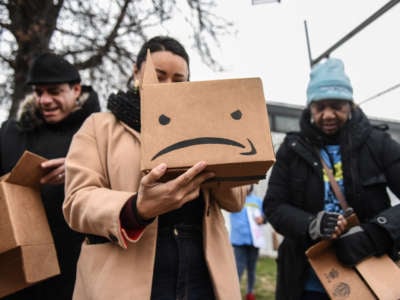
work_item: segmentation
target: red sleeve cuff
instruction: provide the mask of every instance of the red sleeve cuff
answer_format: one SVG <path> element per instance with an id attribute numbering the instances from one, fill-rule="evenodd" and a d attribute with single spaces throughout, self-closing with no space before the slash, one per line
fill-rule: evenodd
<path id="1" fill-rule="evenodd" d="M 148 220 L 146 220 L 142 218 L 138 215 L 136 203 L 137 199 L 137 194 L 135 194 L 135 195 L 128 199 L 128 200 L 123 207 L 120 214 L 120 219 L 121 227 L 127 231 L 137 230 L 141 230 L 154 221 L 155 217 Z"/>
<path id="2" fill-rule="evenodd" d="M 125 240 L 125 241 L 134 242 L 138 240 L 142 234 L 144 230 L 144 228 L 140 229 L 126 230 L 123 228 L 121 228 L 121 231 L 123 236 Z"/>

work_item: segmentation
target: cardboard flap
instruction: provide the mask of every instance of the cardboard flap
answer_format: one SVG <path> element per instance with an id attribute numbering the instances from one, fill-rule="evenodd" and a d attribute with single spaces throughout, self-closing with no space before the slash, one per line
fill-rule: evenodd
<path id="1" fill-rule="evenodd" d="M 7 252 L 0 254 L 0 298 L 27 287 L 33 284 L 59 274 L 60 272 L 54 245 L 39 245 L 37 246 L 28 246 L 15 248 Z"/>
<path id="2" fill-rule="evenodd" d="M 41 163 L 48 160 L 31 152 L 25 151 L 6 179 L 6 182 L 27 186 L 34 187 L 38 187 L 40 183 L 40 178 L 44 176 L 45 172 L 40 166 Z"/>
<path id="3" fill-rule="evenodd" d="M 7 204 L 7 210 L 0 213 L 0 217 L 7 220 L 10 224 L 0 222 L 0 236 L 2 237 L 2 241 L 0 244 L 0 253 L 19 245 L 34 245 L 52 243 L 53 240 L 47 220 L 46 214 L 41 200 L 39 191 L 30 187 L 27 187 L 13 184 L 3 183 L 2 192 L 5 197 L 5 201 Z"/>
<path id="4" fill-rule="evenodd" d="M 37 245 L 27 246 L 21 247 L 22 253 L 22 258 L 24 266 L 24 271 L 25 279 L 27 283 L 34 283 L 49 277 L 57 275 L 60 273 L 57 256 L 54 244 L 45 244 L 41 245 Z"/>
<path id="5" fill-rule="evenodd" d="M 365 281 L 375 293 L 378 299 L 385 300 L 400 299 L 400 286 L 399 282 L 400 274 L 400 268 L 386 255 L 382 255 L 384 256 L 376 257 L 374 256 L 367 259 L 356 265 L 356 269 Z"/>
<path id="6" fill-rule="evenodd" d="M 375 300 L 376 298 L 373 293 L 354 269 L 346 267 L 339 263 L 333 248 L 329 247 L 330 243 L 324 243 L 318 247 L 314 247 L 311 251 L 306 252 L 309 262 L 331 299 L 336 300 L 340 300 L 344 299 L 349 300 Z"/>
<path id="7" fill-rule="evenodd" d="M 140 87 L 143 88 L 143 85 L 148 84 L 150 84 L 159 83 L 157 75 L 152 59 L 151 55 L 150 50 L 148 50 L 144 67 L 144 71 L 142 81 L 140 84 Z"/>
<path id="8" fill-rule="evenodd" d="M 323 240 L 315 244 L 306 250 L 306 255 L 308 258 L 312 258 L 317 257 L 327 248 L 331 246 L 331 241 L 327 240 Z"/>

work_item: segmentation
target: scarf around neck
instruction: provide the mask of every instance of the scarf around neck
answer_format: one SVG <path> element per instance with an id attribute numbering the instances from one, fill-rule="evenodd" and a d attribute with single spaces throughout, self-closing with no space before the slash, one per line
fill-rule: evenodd
<path id="1" fill-rule="evenodd" d="M 138 92 L 133 90 L 129 90 L 126 92 L 120 91 L 116 94 L 111 94 L 108 99 L 107 107 L 115 116 L 119 120 L 123 122 L 136 131 L 140 132 L 141 128 L 140 107 L 140 96 Z"/>

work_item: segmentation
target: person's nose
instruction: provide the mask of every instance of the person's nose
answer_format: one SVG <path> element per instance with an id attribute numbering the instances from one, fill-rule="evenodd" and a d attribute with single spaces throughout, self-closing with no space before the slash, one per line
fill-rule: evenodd
<path id="1" fill-rule="evenodd" d="M 41 105 L 45 105 L 51 103 L 53 100 L 50 94 L 45 91 L 45 92 L 42 93 L 39 97 L 39 103 L 41 103 Z"/>
<path id="2" fill-rule="evenodd" d="M 336 111 L 332 108 L 329 106 L 328 106 L 324 109 L 323 114 L 323 118 L 326 119 L 331 119 L 336 117 Z"/>

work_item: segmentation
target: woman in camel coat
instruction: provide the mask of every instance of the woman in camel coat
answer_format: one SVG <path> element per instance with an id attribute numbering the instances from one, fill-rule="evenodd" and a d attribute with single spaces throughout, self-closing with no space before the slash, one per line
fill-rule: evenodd
<path id="1" fill-rule="evenodd" d="M 89 118 L 75 136 L 66 160 L 66 197 L 63 208 L 65 217 L 71 228 L 87 234 L 78 263 L 77 278 L 73 299 L 114 300 L 152 299 L 240 299 L 240 289 L 232 250 L 221 210 L 238 211 L 244 206 L 245 188 L 206 187 L 201 184 L 214 175 L 204 171 L 207 163 L 199 162 L 178 178 L 165 183 L 157 181 L 164 174 L 167 166 L 163 163 L 143 177 L 140 170 L 140 121 L 140 114 L 132 118 L 139 102 L 138 92 L 133 91 L 111 96 L 109 100 L 109 112 L 96 114 Z M 189 78 L 188 57 L 175 50 L 177 41 L 167 37 L 157 37 L 150 40 L 142 49 L 150 49 L 155 68 L 162 71 L 158 76 L 160 82 L 176 81 L 183 73 L 185 81 Z M 142 61 L 139 53 L 135 69 L 135 78 L 140 78 Z M 132 105 L 132 115 L 126 114 L 127 105 Z M 162 47 L 152 47 L 152 43 L 162 44 Z M 176 64 L 170 70 L 171 62 Z"/>

